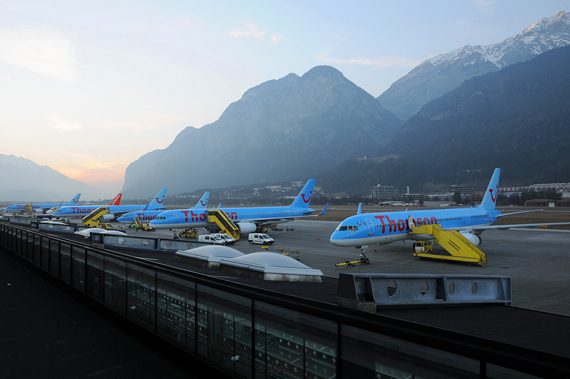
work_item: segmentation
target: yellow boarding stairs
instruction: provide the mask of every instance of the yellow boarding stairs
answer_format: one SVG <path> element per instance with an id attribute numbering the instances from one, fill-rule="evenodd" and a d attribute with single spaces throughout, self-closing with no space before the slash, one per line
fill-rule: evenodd
<path id="1" fill-rule="evenodd" d="M 414 244 L 414 255 L 423 258 L 439 259 L 475 263 L 482 266 L 487 266 L 487 259 L 485 254 L 479 249 L 465 238 L 458 231 L 443 230 L 440 224 L 434 224 L 430 225 L 413 226 L 411 234 L 425 234 L 432 235 L 436 241 L 419 241 Z M 437 243 L 448 252 L 450 256 L 432 253 Z"/>
<path id="2" fill-rule="evenodd" d="M 32 204 L 26 204 L 26 209 L 25 213 L 31 216 L 33 215 L 33 208 Z"/>
<path id="3" fill-rule="evenodd" d="M 94 227 L 105 228 L 111 228 L 110 224 L 103 223 L 103 215 L 110 214 L 109 207 L 99 207 L 94 210 L 82 218 L 82 225 Z"/>
<path id="4" fill-rule="evenodd" d="M 212 209 L 207 211 L 207 221 L 211 223 L 216 223 L 221 230 L 223 232 L 228 234 L 237 240 L 239 240 L 240 234 L 239 228 L 235 225 L 223 210 L 216 209 Z"/>
<path id="5" fill-rule="evenodd" d="M 231 220 L 225 212 L 219 209 L 212 209 L 205 212 L 208 216 L 208 222 L 215 222 L 222 231 L 223 233 L 227 233 L 231 236 L 237 240 L 239 240 L 239 229 L 235 223 Z"/>

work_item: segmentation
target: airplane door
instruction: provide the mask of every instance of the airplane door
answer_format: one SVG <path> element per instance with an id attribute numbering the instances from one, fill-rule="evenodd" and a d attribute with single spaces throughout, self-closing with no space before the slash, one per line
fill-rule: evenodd
<path id="1" fill-rule="evenodd" d="M 178 223 L 179 221 L 178 213 L 177 215 L 175 212 L 174 217 L 173 223 Z"/>
<path id="2" fill-rule="evenodd" d="M 369 232 L 368 230 L 368 235 L 374 235 L 374 224 L 372 220 L 373 219 L 367 218 L 366 221 L 367 221 Z"/>

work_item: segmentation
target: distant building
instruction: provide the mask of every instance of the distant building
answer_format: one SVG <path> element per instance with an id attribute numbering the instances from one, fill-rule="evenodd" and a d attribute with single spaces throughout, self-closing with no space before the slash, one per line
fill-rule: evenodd
<path id="1" fill-rule="evenodd" d="M 458 193 L 462 195 L 469 195 L 475 193 L 475 188 L 473 187 L 461 186 L 457 185 L 453 185 L 451 186 L 444 186 L 442 190 L 443 192 L 447 193 L 451 193 L 453 194 Z"/>
<path id="2" fill-rule="evenodd" d="M 541 184 L 534 184 L 525 186 L 503 187 L 499 187 L 499 192 L 529 192 L 533 191 L 537 192 L 550 191 L 554 191 L 558 193 L 561 193 L 570 191 L 570 183 L 543 183 Z"/>
<path id="3" fill-rule="evenodd" d="M 371 193 L 371 197 L 375 199 L 394 197 L 396 197 L 400 195 L 400 193 L 399 189 L 394 187 L 395 186 L 384 186 L 378 185 L 374 187 L 373 186 Z"/>
<path id="4" fill-rule="evenodd" d="M 548 199 L 532 199 L 534 200 L 529 200 L 525 201 L 525 206 L 536 207 L 555 207 L 556 205 L 556 200 Z"/>

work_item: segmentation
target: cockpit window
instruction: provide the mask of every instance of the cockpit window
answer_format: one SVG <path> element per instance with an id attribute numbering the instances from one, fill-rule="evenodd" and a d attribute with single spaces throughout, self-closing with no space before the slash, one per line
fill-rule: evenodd
<path id="1" fill-rule="evenodd" d="M 336 230 L 337 231 L 351 231 L 353 232 L 358 230 L 358 226 L 354 225 L 339 225 Z"/>

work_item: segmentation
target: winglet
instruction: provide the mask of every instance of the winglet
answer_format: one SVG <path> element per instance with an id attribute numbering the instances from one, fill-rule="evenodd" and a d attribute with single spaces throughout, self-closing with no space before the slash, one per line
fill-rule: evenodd
<path id="1" fill-rule="evenodd" d="M 481 204 L 481 208 L 491 209 L 495 209 L 496 202 L 498 193 L 499 180 L 500 174 L 500 168 L 496 168 L 490 181 L 482 201 Z"/>
<path id="2" fill-rule="evenodd" d="M 357 215 L 360 215 L 362 211 L 362 203 L 359 203 L 358 212 L 357 210 Z"/>
<path id="3" fill-rule="evenodd" d="M 206 208 L 208 204 L 209 196 L 210 192 L 208 191 L 206 191 L 194 207 L 199 209 Z"/>
<path id="4" fill-rule="evenodd" d="M 327 203 L 322 211 L 319 215 L 316 215 L 316 217 L 324 215 L 328 207 L 329 203 Z"/>

